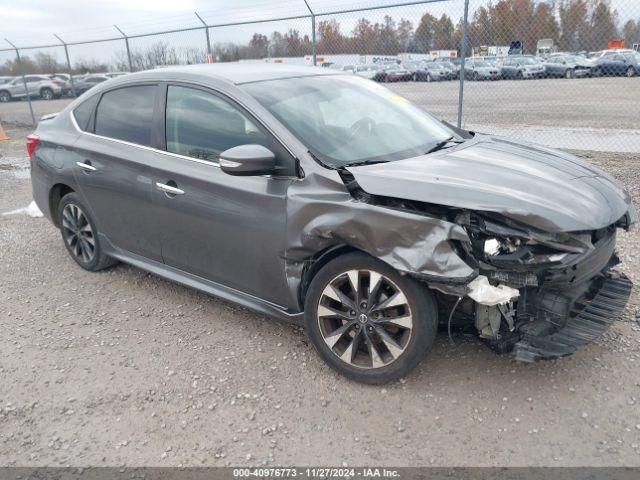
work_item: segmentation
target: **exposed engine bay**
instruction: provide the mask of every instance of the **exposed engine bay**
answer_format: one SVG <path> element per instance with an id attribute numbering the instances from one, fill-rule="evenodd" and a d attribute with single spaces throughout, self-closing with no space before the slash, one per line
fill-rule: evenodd
<path id="1" fill-rule="evenodd" d="M 459 307 L 458 320 L 472 321 L 479 335 L 498 353 L 513 352 L 518 360 L 529 362 L 541 359 L 555 358 L 571 354 L 578 348 L 600 336 L 622 311 L 630 294 L 632 285 L 626 277 L 612 268 L 620 262 L 614 251 L 617 228 L 629 228 L 630 220 L 627 215 L 617 223 L 596 231 L 558 234 L 543 232 L 504 219 L 500 220 L 471 212 L 460 215 L 457 220 L 466 227 L 471 239 L 470 244 L 460 244 L 468 261 L 475 261 L 480 275 L 466 286 L 465 296 Z"/>

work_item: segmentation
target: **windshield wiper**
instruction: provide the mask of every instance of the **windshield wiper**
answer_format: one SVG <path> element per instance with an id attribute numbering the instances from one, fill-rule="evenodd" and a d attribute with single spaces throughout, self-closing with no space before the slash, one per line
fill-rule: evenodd
<path id="1" fill-rule="evenodd" d="M 426 151 L 424 155 L 429 154 L 442 149 L 448 144 L 452 142 L 455 136 L 451 136 L 446 139 L 436 143 L 436 144 L 427 151 Z M 454 142 L 457 143 L 463 143 L 461 142 Z"/>
<path id="2" fill-rule="evenodd" d="M 368 165 L 383 163 L 387 163 L 390 161 L 386 160 L 370 160 L 366 161 L 367 160 L 363 161 L 350 163 L 343 165 L 343 167 L 350 167 Z"/>

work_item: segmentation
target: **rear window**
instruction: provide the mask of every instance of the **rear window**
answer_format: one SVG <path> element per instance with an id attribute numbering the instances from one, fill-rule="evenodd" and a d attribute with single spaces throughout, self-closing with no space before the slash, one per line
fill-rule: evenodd
<path id="1" fill-rule="evenodd" d="M 95 125 L 95 133 L 99 135 L 150 147 L 153 114 L 157 90 L 156 86 L 132 86 L 110 91 L 103 94 L 97 109 Z"/>

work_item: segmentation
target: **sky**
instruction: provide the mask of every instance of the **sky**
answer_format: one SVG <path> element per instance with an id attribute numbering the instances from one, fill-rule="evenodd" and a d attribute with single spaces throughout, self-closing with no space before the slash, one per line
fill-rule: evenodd
<path id="1" fill-rule="evenodd" d="M 200 26 L 200 22 L 192 12 L 197 11 L 210 25 L 287 16 L 306 15 L 308 11 L 303 0 L 31 0 L 20 2 L 13 0 L 0 0 L 0 49 L 9 47 L 4 37 L 20 47 L 58 43 L 54 33 L 67 42 L 120 37 L 113 24 L 117 25 L 129 35 Z M 390 14 L 397 20 L 402 17 L 409 18 L 415 25 L 426 10 L 436 16 L 446 13 L 456 19 L 462 16 L 464 0 L 446 0 L 441 2 L 380 10 L 366 13 L 352 13 L 335 17 L 346 31 L 351 30 L 357 19 L 364 15 L 372 21 L 380 21 L 385 14 Z M 247 42 L 254 32 L 269 34 L 275 30 L 284 31 L 295 27 L 302 35 L 310 33 L 310 22 L 307 18 L 286 21 L 265 23 L 255 25 L 222 27 L 211 30 L 212 42 Z M 316 13 L 360 7 L 391 5 L 399 2 L 391 0 L 307 0 Z M 132 40 L 132 46 L 142 47 L 160 39 L 179 46 L 205 46 L 204 31 L 194 31 L 184 33 Z M 122 47 L 122 40 L 108 43 L 74 47 L 70 48 L 72 59 L 83 58 L 103 59 Z M 640 19 L 640 0 L 610 0 L 612 5 L 618 9 L 622 21 L 631 18 Z M 471 12 L 479 5 L 486 4 L 488 0 L 471 0 Z M 49 49 L 60 58 L 64 55 L 62 48 Z M 0 52 L 0 62 L 14 54 L 8 52 Z"/>

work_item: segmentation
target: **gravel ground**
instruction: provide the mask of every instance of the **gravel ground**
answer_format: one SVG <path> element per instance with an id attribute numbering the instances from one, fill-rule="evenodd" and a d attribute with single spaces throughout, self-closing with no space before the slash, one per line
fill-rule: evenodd
<path id="1" fill-rule="evenodd" d="M 384 387 L 362 386 L 334 374 L 315 354 L 302 331 L 124 265 L 97 274 L 83 271 L 66 255 L 57 230 L 44 219 L 17 214 L 0 217 L 0 427 L 0 465 L 24 466 L 91 465 L 166 466 L 189 465 L 306 465 L 575 466 L 640 466 L 640 329 L 633 317 L 640 301 L 637 287 L 623 316 L 600 341 L 563 360 L 527 365 L 494 355 L 474 338 L 458 337 L 453 347 L 443 333 L 427 359 L 407 378 Z M 26 130 L 8 129 L 13 141 L 0 142 L 0 213 L 27 206 L 32 199 L 23 142 Z M 640 156 L 592 155 L 588 157 L 627 184 L 638 204 L 640 193 Z M 624 271 L 638 284 L 640 280 L 639 230 L 620 236 L 619 247 Z"/>

